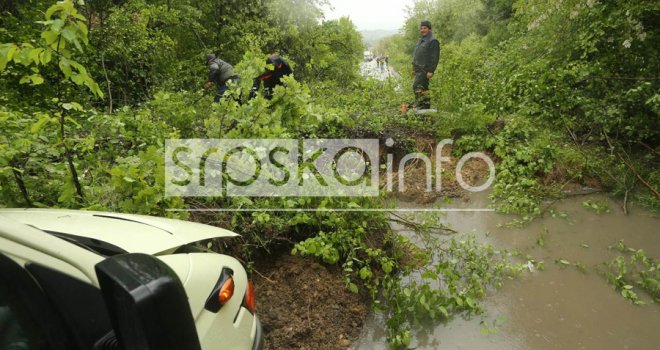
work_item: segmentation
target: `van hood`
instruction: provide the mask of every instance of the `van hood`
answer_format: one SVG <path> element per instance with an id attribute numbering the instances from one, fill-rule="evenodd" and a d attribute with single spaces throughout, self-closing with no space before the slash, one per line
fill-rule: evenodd
<path id="1" fill-rule="evenodd" d="M 0 217 L 6 217 L 50 233 L 83 237 L 111 244 L 127 252 L 132 253 L 138 252 L 152 255 L 156 255 L 169 252 L 183 245 L 213 238 L 234 237 L 239 235 L 229 230 L 198 223 L 148 216 L 105 212 L 56 209 L 0 209 Z"/>

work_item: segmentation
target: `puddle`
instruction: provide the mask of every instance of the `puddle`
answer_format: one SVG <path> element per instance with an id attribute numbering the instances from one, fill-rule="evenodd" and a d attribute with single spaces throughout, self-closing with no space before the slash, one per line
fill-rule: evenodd
<path id="1" fill-rule="evenodd" d="M 656 349 L 660 341 L 660 307 L 644 295 L 645 306 L 635 306 L 618 294 L 596 270 L 605 262 L 611 260 L 617 253 L 606 248 L 622 238 L 629 247 L 645 249 L 646 255 L 655 259 L 660 258 L 660 220 L 639 208 L 631 208 L 628 216 L 624 216 L 619 203 L 599 194 L 566 199 L 554 205 L 556 216 L 538 220 L 524 228 L 505 228 L 498 225 L 511 221 L 512 217 L 485 212 L 448 212 L 442 221 L 459 231 L 475 233 L 478 239 L 503 249 L 518 250 L 523 254 L 545 263 L 545 270 L 526 274 L 520 278 L 506 282 L 503 288 L 494 292 L 484 300 L 488 315 L 465 319 L 460 316 L 421 332 L 411 346 L 422 349 Z M 389 349 L 385 338 L 384 321 L 380 315 L 372 315 L 365 326 L 361 339 L 355 343 L 353 349 Z M 486 195 L 477 195 L 467 202 L 455 203 L 452 208 L 483 208 L 487 203 Z M 607 203 L 611 213 L 598 214 L 582 205 L 587 200 Z M 559 258 L 573 263 L 578 262 L 586 268 L 584 272 L 573 266 L 564 266 L 555 262 Z M 544 246 L 538 246 L 537 241 L 542 235 Z"/>

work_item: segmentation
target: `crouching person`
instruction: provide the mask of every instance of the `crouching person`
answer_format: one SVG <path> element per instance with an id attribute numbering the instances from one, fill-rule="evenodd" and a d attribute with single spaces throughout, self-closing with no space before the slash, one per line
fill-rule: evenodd
<path id="1" fill-rule="evenodd" d="M 229 88 L 226 83 L 230 81 L 237 82 L 239 78 L 234 72 L 233 66 L 217 57 L 213 54 L 206 54 L 206 59 L 209 71 L 206 87 L 210 88 L 215 84 L 217 89 L 214 102 L 219 102 L 223 95 Z"/>

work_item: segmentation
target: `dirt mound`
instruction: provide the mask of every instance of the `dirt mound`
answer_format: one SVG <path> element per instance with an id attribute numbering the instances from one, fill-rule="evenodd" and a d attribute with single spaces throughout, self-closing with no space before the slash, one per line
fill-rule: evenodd
<path id="1" fill-rule="evenodd" d="M 427 204 L 432 203 L 443 197 L 458 198 L 467 198 L 467 192 L 458 182 L 456 170 L 459 159 L 452 154 L 453 148 L 450 144 L 442 148 L 442 156 L 450 159 L 440 165 L 442 170 L 440 180 L 436 176 L 431 185 L 431 190 L 428 189 L 427 182 L 429 178 L 427 174 L 427 164 L 419 158 L 405 164 L 405 169 L 399 169 L 393 173 L 392 180 L 393 195 L 398 199 L 419 204 Z M 479 186 L 488 178 L 490 170 L 487 163 L 478 159 L 471 159 L 464 163 L 461 169 L 461 175 L 464 182 L 471 186 Z M 416 143 L 416 149 L 428 156 L 431 162 L 431 173 L 436 175 L 436 140 L 429 138 L 417 138 Z M 441 181 L 441 190 L 439 191 L 434 187 L 436 181 Z M 403 170 L 403 184 L 399 184 L 399 174 Z M 385 178 L 380 182 L 385 184 Z M 400 191 L 403 186 L 404 191 Z"/>
<path id="2" fill-rule="evenodd" d="M 312 259 L 286 255 L 281 257 L 255 262 L 255 268 L 259 273 L 254 275 L 256 294 L 257 312 L 261 320 L 265 335 L 265 349 L 322 349 L 326 350 L 347 349 L 359 336 L 361 329 L 369 311 L 367 299 L 353 294 L 344 287 L 340 269 L 334 266 L 328 267 L 318 263 Z"/>

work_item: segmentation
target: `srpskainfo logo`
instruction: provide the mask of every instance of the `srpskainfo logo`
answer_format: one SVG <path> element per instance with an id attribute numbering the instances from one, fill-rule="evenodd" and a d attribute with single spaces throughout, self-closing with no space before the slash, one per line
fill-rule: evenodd
<path id="1" fill-rule="evenodd" d="M 254 197 L 337 196 L 378 196 L 379 192 L 378 170 L 379 144 L 376 139 L 309 139 L 303 140 L 281 139 L 171 139 L 166 141 L 165 150 L 165 176 L 167 196 L 243 196 Z"/>
<path id="2" fill-rule="evenodd" d="M 303 140 L 277 139 L 171 139 L 166 141 L 165 168 L 166 196 L 215 196 L 280 197 L 313 196 L 331 197 L 350 196 L 379 196 L 379 190 L 405 192 L 405 171 L 395 171 L 394 156 L 389 153 L 383 156 L 385 164 L 380 165 L 379 139 L 307 139 Z M 481 152 L 473 152 L 463 155 L 455 164 L 455 180 L 465 191 L 478 192 L 488 189 L 495 179 L 495 165 L 489 156 Z M 413 162 L 424 165 L 425 172 L 423 181 L 426 192 L 441 192 L 444 166 L 453 162 L 450 157 L 442 155 L 443 147 L 452 144 L 453 140 L 447 139 L 439 142 L 435 148 L 435 160 L 422 153 L 405 154 L 396 164 L 396 169 L 404 169 Z M 488 167 L 488 179 L 477 187 L 465 182 L 462 175 L 463 166 L 472 159 L 483 161 Z M 388 139 L 383 148 L 392 147 L 394 143 L 392 139 Z M 384 170 L 383 178 L 379 176 L 379 170 Z M 380 177 L 385 183 L 379 184 Z"/>

